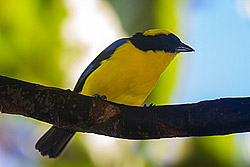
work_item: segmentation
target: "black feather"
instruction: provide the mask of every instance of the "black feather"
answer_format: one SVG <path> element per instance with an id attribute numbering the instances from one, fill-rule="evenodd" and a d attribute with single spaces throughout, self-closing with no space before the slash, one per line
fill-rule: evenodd
<path id="1" fill-rule="evenodd" d="M 49 158 L 55 158 L 60 155 L 63 150 L 75 133 L 75 132 L 70 131 L 62 128 L 58 128 L 54 126 L 52 126 L 39 140 L 36 144 L 35 148 L 44 156 L 48 154 Z"/>
<path id="2" fill-rule="evenodd" d="M 148 35 L 146 36 L 142 34 L 144 33 L 136 33 L 136 34 L 132 36 L 130 40 L 135 47 L 141 50 L 146 51 L 152 50 L 155 51 L 160 51 L 164 50 L 166 52 L 175 53 L 176 48 L 182 44 L 180 43 L 182 43 L 178 37 L 171 33 L 167 35 L 166 34 Z"/>

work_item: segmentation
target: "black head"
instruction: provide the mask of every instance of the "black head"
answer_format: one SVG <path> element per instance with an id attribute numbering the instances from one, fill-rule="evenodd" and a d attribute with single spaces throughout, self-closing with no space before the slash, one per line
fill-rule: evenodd
<path id="1" fill-rule="evenodd" d="M 154 29 L 156 30 L 149 30 L 142 33 L 141 32 L 137 33 L 130 38 L 131 43 L 137 48 L 144 51 L 150 51 L 148 50 L 157 51 L 163 51 L 171 53 L 188 52 L 194 51 L 194 49 L 193 49 L 187 45 L 181 42 L 179 38 L 173 34 L 168 32 L 169 31 Z"/>

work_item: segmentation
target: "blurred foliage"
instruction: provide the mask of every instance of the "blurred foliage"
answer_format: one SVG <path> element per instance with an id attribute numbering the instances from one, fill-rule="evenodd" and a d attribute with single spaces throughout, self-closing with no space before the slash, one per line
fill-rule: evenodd
<path id="1" fill-rule="evenodd" d="M 146 0 L 119 0 L 108 0 L 120 18 L 122 26 L 127 33 L 128 35 L 132 35 L 136 32 L 140 31 L 144 31 L 151 28 L 155 28 L 154 8 L 155 4 L 158 1 Z"/>
<path id="2" fill-rule="evenodd" d="M 75 136 L 74 138 L 75 139 L 71 141 L 70 145 L 70 149 L 65 149 L 63 154 L 59 156 L 59 157 L 55 159 L 51 159 L 45 158 L 40 160 L 41 167 L 54 167 L 56 166 L 61 167 L 65 166 L 69 167 L 80 166 L 86 166 L 88 167 L 95 166 L 95 164 L 92 160 L 90 156 L 88 150 L 87 152 L 86 147 L 81 140 L 85 139 L 84 138 L 80 138 Z"/>
<path id="3" fill-rule="evenodd" d="M 214 137 L 205 137 L 193 138 L 193 149 L 190 154 L 184 161 L 177 165 L 172 165 L 175 167 L 179 167 L 183 166 L 188 167 L 201 167 L 199 166 L 206 167 L 228 167 L 241 166 L 243 165 L 238 162 L 237 163 L 237 159 L 240 159 L 237 149 L 234 144 L 234 142 L 232 136 L 218 136 Z"/>
<path id="4" fill-rule="evenodd" d="M 0 70 L 2 74 L 32 81 L 55 85 L 60 85 L 62 80 L 62 75 L 59 66 L 59 62 L 62 46 L 60 34 L 60 29 L 62 21 L 66 14 L 62 1 L 38 0 L 24 0 L 20 1 L 10 0 L 6 1 L 4 0 L 0 0 Z"/>

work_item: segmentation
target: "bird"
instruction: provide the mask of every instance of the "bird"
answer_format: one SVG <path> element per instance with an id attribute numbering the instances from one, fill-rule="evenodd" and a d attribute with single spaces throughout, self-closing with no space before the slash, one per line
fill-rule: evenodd
<path id="1" fill-rule="evenodd" d="M 141 106 L 145 100 L 155 86 L 160 76 L 165 70 L 178 53 L 185 52 L 192 52 L 194 49 L 181 41 L 177 36 L 167 30 L 157 29 L 150 29 L 143 32 L 137 32 L 131 37 L 119 39 L 110 45 L 99 54 L 89 65 L 84 71 L 78 80 L 73 91 L 88 96 L 101 95 L 105 96 L 107 100 L 117 103 L 133 106 Z M 37 141 L 35 148 L 40 152 L 42 156 L 47 156 L 50 158 L 56 158 L 61 154 L 65 147 L 76 132 L 57 127 L 54 125 Z"/>

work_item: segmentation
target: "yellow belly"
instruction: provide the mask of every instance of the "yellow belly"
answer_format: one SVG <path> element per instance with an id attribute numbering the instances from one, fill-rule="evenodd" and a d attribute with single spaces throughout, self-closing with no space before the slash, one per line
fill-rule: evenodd
<path id="1" fill-rule="evenodd" d="M 107 97 L 107 100 L 122 104 L 137 106 L 140 106 L 145 100 L 154 87 L 161 73 L 164 71 L 176 54 L 165 53 L 164 51 L 160 51 L 156 52 L 150 51 L 147 52 L 141 51 L 136 48 L 129 42 L 118 48 L 111 57 L 107 60 L 103 61 L 101 65 L 93 72 L 89 76 L 86 81 L 83 87 L 81 94 L 92 96 L 95 94 L 104 95 Z"/>

